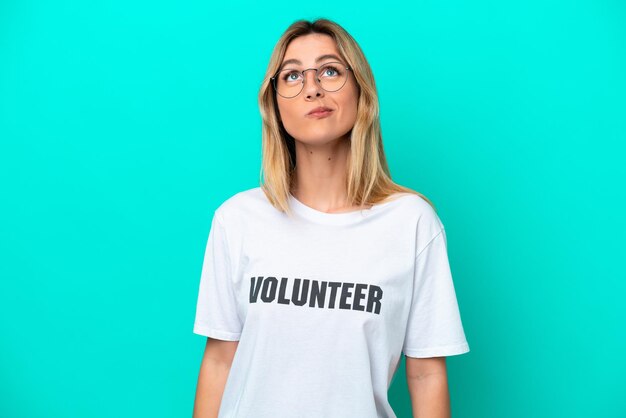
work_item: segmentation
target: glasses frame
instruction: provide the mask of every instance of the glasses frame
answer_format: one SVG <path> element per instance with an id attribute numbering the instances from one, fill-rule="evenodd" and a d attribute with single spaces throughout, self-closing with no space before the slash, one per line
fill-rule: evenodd
<path id="1" fill-rule="evenodd" d="M 311 68 L 305 69 L 301 71 L 296 70 L 292 70 L 302 75 L 302 79 L 301 88 L 299 92 L 293 96 L 284 96 L 278 92 L 276 84 L 278 74 L 287 69 L 281 69 L 276 72 L 270 79 L 275 92 L 282 97 L 288 99 L 297 97 L 302 91 L 304 87 L 306 80 L 305 72 L 311 70 L 315 70 L 315 78 L 318 84 L 322 90 L 329 92 L 334 92 L 338 91 L 344 87 L 347 81 L 347 72 L 353 69 L 343 63 L 338 61 L 330 61 L 323 64 L 316 68 Z M 335 90 L 327 90 L 322 87 L 318 72 L 320 68 L 321 68 L 329 64 L 340 64 L 339 66 L 344 68 L 346 71 L 346 79 L 341 87 Z"/>

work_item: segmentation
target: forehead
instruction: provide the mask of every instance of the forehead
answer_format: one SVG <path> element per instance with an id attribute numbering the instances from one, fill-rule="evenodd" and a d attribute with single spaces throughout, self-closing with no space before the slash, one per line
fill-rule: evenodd
<path id="1" fill-rule="evenodd" d="M 292 39 L 287 48 L 281 65 L 287 61 L 296 60 L 300 61 L 305 66 L 315 66 L 317 58 L 323 55 L 334 55 L 341 59 L 336 43 L 333 38 L 325 34 L 309 34 Z M 299 65 L 293 63 L 291 65 Z"/>

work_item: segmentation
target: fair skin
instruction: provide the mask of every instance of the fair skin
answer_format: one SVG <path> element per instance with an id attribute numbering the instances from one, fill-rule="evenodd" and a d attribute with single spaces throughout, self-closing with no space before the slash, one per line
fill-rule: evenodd
<path id="1" fill-rule="evenodd" d="M 194 406 L 193 411 L 193 418 L 217 418 L 223 393 L 232 362 L 238 345 L 238 341 L 225 341 L 208 337 L 207 339 L 198 379 Z"/>
<path id="2" fill-rule="evenodd" d="M 451 414 L 446 365 L 446 357 L 420 358 L 415 358 L 406 356 L 406 377 L 411 401 L 413 418 L 450 418 Z"/>
<path id="3" fill-rule="evenodd" d="M 306 71 L 304 89 L 294 98 L 276 97 L 281 121 L 286 131 L 295 139 L 296 163 L 295 188 L 290 192 L 301 202 L 317 210 L 329 213 L 350 212 L 361 208 L 347 203 L 346 177 L 348 152 L 350 148 L 350 134 L 356 120 L 358 97 L 358 87 L 353 74 L 349 71 L 346 83 L 340 90 L 332 92 L 325 91 L 315 79 L 315 71 Z M 414 358 L 406 356 L 406 374 L 414 418 L 450 418 L 450 408 L 445 357 L 427 358 Z M 225 384 L 238 343 L 208 338 L 198 381 L 193 418 L 216 418 Z M 283 61 L 298 59 L 299 63 L 285 64 L 283 68 L 290 68 L 300 71 L 310 68 L 317 68 L 326 62 L 339 61 L 344 63 L 333 39 L 326 34 L 310 34 L 295 38 L 288 46 Z M 306 114 L 320 105 L 334 109 L 329 116 L 322 118 L 312 118 Z M 327 58 L 317 61 L 321 56 L 333 54 L 338 58 Z"/>
<path id="4" fill-rule="evenodd" d="M 317 210 L 329 213 L 336 213 L 357 210 L 358 206 L 350 206 L 347 201 L 346 178 L 348 152 L 350 148 L 350 134 L 356 120 L 358 97 L 358 87 L 352 73 L 348 70 L 346 83 L 339 91 L 327 92 L 315 81 L 315 71 L 306 71 L 304 89 L 294 98 L 286 98 L 276 95 L 281 120 L 286 131 L 295 139 L 296 162 L 295 186 L 291 194 L 303 203 Z M 283 69 L 292 69 L 300 71 L 310 68 L 317 68 L 326 62 L 338 61 L 344 63 L 334 41 L 330 36 L 322 34 L 309 34 L 295 39 L 288 44 L 283 62 L 294 59 L 301 63 L 284 64 Z M 307 113 L 318 106 L 324 106 L 334 109 L 330 116 L 320 119 L 306 116 Z M 325 58 L 320 61 L 315 60 L 324 55 L 333 55 L 338 58 Z"/>

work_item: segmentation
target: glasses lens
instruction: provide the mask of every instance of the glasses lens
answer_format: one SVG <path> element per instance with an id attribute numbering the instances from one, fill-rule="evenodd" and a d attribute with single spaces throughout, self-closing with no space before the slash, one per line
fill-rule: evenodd
<path id="1" fill-rule="evenodd" d="M 341 89 L 345 84 L 347 77 L 346 75 L 347 71 L 341 63 L 335 62 L 323 64 L 318 71 L 318 75 L 321 87 L 325 90 L 331 92 Z"/>
<path id="2" fill-rule="evenodd" d="M 292 69 L 286 69 L 279 72 L 276 77 L 275 81 L 277 92 L 282 96 L 287 98 L 294 97 L 299 94 L 302 89 L 303 85 L 302 79 L 302 75 L 299 71 Z"/>

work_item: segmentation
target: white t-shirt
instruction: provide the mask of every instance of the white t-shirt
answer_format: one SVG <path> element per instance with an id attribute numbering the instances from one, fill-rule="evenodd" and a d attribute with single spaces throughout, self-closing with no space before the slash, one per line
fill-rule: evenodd
<path id="1" fill-rule="evenodd" d="M 203 263 L 193 333 L 209 337 L 239 342 L 224 390 L 218 418 L 396 418 L 386 395 L 403 353 L 411 357 L 432 357 L 458 355 L 469 351 L 461 320 L 449 264 L 444 226 L 431 206 L 415 194 L 399 194 L 395 199 L 364 210 L 340 213 L 326 213 L 307 206 L 290 194 L 289 201 L 295 216 L 291 217 L 271 206 L 260 186 L 234 194 L 215 209 Z"/>

